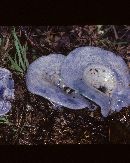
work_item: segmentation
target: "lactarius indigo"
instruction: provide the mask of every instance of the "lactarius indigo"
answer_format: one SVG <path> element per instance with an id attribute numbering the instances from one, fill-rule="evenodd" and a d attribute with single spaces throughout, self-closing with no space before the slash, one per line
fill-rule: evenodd
<path id="1" fill-rule="evenodd" d="M 4 68 L 0 68 L 0 116 L 5 115 L 11 108 L 11 101 L 14 97 L 14 82 L 12 78 L 12 75 L 10 71 Z"/>
<path id="2" fill-rule="evenodd" d="M 27 71 L 26 80 L 27 87 L 30 92 L 44 97 L 45 98 L 53 102 L 63 106 L 67 107 L 71 109 L 79 109 L 84 108 L 89 106 L 89 102 L 83 97 L 78 94 L 74 92 L 70 94 L 65 91 L 64 89 L 65 85 L 60 76 L 60 72 L 61 66 L 63 63 L 65 59 L 65 56 L 61 54 L 49 54 L 51 55 L 41 57 L 39 58 L 29 65 L 29 67 Z"/>
<path id="3" fill-rule="evenodd" d="M 101 111 L 103 115 L 103 116 L 107 116 L 110 112 L 111 111 L 118 111 L 123 107 L 127 107 L 130 103 L 130 90 L 129 86 L 130 82 L 130 73 L 128 68 L 126 64 L 123 59 L 119 56 L 118 56 L 111 52 L 102 49 L 97 47 L 80 47 L 70 52 L 64 61 L 61 68 L 61 76 L 67 86 L 77 91 L 84 96 L 89 99 L 93 101 L 101 107 Z"/>

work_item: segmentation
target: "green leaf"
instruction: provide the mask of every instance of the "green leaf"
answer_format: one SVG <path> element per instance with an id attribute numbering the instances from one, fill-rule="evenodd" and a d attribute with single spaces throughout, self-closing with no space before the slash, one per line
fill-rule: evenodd
<path id="1" fill-rule="evenodd" d="M 15 46 L 18 54 L 19 63 L 19 67 L 20 67 L 25 71 L 28 66 L 29 65 L 28 60 L 26 56 L 27 46 L 27 44 L 25 44 L 25 48 L 23 45 L 23 48 L 16 34 L 15 30 L 14 28 L 13 33 Z"/>
<path id="2" fill-rule="evenodd" d="M 18 61 L 14 61 L 9 55 L 9 59 L 11 63 L 13 69 L 22 73 L 23 73 L 23 71 L 19 66 L 17 62 Z"/>
<path id="3" fill-rule="evenodd" d="M 24 45 L 22 50 L 23 52 L 23 56 L 26 67 L 30 66 L 29 65 L 29 64 L 26 54 L 27 48 L 27 44 L 26 42 L 25 47 Z"/>
<path id="4" fill-rule="evenodd" d="M 19 61 L 19 66 L 21 66 L 24 70 L 25 66 L 22 59 L 21 53 L 19 47 L 18 43 L 15 39 L 15 43 L 14 41 L 17 52 Z"/>
<path id="5" fill-rule="evenodd" d="M 12 34 L 14 38 L 14 43 L 16 50 L 15 56 L 14 57 L 14 61 L 10 56 L 9 59 L 11 63 L 11 67 L 17 71 L 23 73 L 25 72 L 27 67 L 28 67 L 29 63 L 26 55 L 27 49 L 27 43 L 23 46 L 22 46 L 18 37 L 17 36 L 16 32 L 15 31 L 15 27 L 12 32 Z"/>

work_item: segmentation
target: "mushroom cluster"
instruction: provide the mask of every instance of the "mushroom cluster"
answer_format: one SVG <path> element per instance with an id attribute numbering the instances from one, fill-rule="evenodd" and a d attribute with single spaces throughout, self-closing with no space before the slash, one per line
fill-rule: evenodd
<path id="1" fill-rule="evenodd" d="M 14 99 L 14 82 L 12 78 L 12 75 L 10 71 L 4 68 L 0 68 L 0 116 L 5 115 L 11 108 L 11 100 Z"/>
<path id="2" fill-rule="evenodd" d="M 27 71 L 26 78 L 26 83 L 28 90 L 32 93 L 42 96 L 47 99 L 53 102 L 68 108 L 73 109 L 91 108 L 91 103 L 94 102 L 101 107 L 101 112 L 103 116 L 106 116 L 113 111 L 121 111 L 122 107 L 126 107 L 130 105 L 130 90 L 129 86 L 130 80 L 130 73 L 128 68 L 126 64 L 122 58 L 109 51 L 107 51 L 97 47 L 93 47 L 87 46 L 89 47 L 80 47 L 75 49 L 68 54 L 68 57 L 61 54 L 52 54 L 45 56 L 39 58 L 32 63 L 30 65 Z"/>

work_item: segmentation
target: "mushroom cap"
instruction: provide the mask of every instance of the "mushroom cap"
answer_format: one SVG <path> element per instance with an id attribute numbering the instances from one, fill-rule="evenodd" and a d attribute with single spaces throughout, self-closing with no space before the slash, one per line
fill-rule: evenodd
<path id="1" fill-rule="evenodd" d="M 10 100 L 14 99 L 14 82 L 12 78 L 12 75 L 10 71 L 4 68 L 0 68 L 0 116 L 5 115 L 11 108 L 11 104 Z"/>
<path id="2" fill-rule="evenodd" d="M 66 84 L 68 86 L 77 91 L 84 96 L 98 104 L 101 108 L 101 111 L 104 116 L 107 116 L 110 110 L 120 110 L 120 106 L 116 108 L 117 102 L 116 100 L 116 104 L 113 98 L 118 97 L 118 93 L 122 97 L 121 91 L 122 92 L 128 88 L 130 80 L 130 76 L 128 68 L 123 59 L 119 56 L 118 56 L 111 52 L 102 49 L 97 47 L 93 47 L 89 46 L 90 47 L 83 47 L 77 48 L 69 53 L 69 54 L 64 61 L 61 68 L 61 76 Z"/>
<path id="3" fill-rule="evenodd" d="M 51 101 L 63 106 L 67 107 L 71 109 L 79 109 L 84 108 L 89 106 L 89 104 L 88 100 L 84 99 L 83 97 L 76 93 L 68 94 L 64 91 L 65 84 L 64 83 L 60 77 L 60 69 L 62 64 L 65 59 L 65 56 L 61 54 L 51 54 L 47 56 L 43 56 L 37 59 L 32 63 L 29 65 L 26 76 L 26 83 L 27 87 L 30 92 L 41 96 Z"/>

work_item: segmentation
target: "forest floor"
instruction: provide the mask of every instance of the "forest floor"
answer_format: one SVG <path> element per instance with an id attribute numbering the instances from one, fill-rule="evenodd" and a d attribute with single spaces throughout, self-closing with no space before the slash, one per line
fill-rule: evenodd
<path id="1" fill-rule="evenodd" d="M 12 27 L 4 26 L 0 26 L 0 37 L 2 42 L 0 46 L 0 66 L 9 69 L 12 73 L 15 84 L 15 98 L 12 103 L 12 107 L 9 113 L 2 117 L 0 117 L 0 144 L 20 144 L 24 145 L 53 144 L 110 144 L 108 143 L 117 144 L 130 144 L 130 108 L 123 108 L 120 112 L 112 114 L 105 118 L 101 114 L 100 107 L 98 107 L 96 111 L 91 111 L 86 109 L 76 110 L 72 110 L 64 107 L 60 110 L 56 109 L 52 103 L 43 97 L 28 92 L 25 82 L 25 77 L 26 71 L 22 74 L 11 68 L 11 64 L 9 60 L 9 56 L 14 57 L 15 51 L 12 34 Z M 27 58 L 30 63 L 42 55 L 48 55 L 51 53 L 60 53 L 67 55 L 72 50 L 77 47 L 84 46 L 97 46 L 113 52 L 123 57 L 130 69 L 130 26 L 124 25 L 120 26 L 104 25 L 101 26 L 97 25 L 83 25 L 81 26 L 75 25 L 73 26 L 20 26 L 15 27 L 16 32 L 21 43 L 23 46 L 26 42 L 28 47 L 27 54 Z"/>

